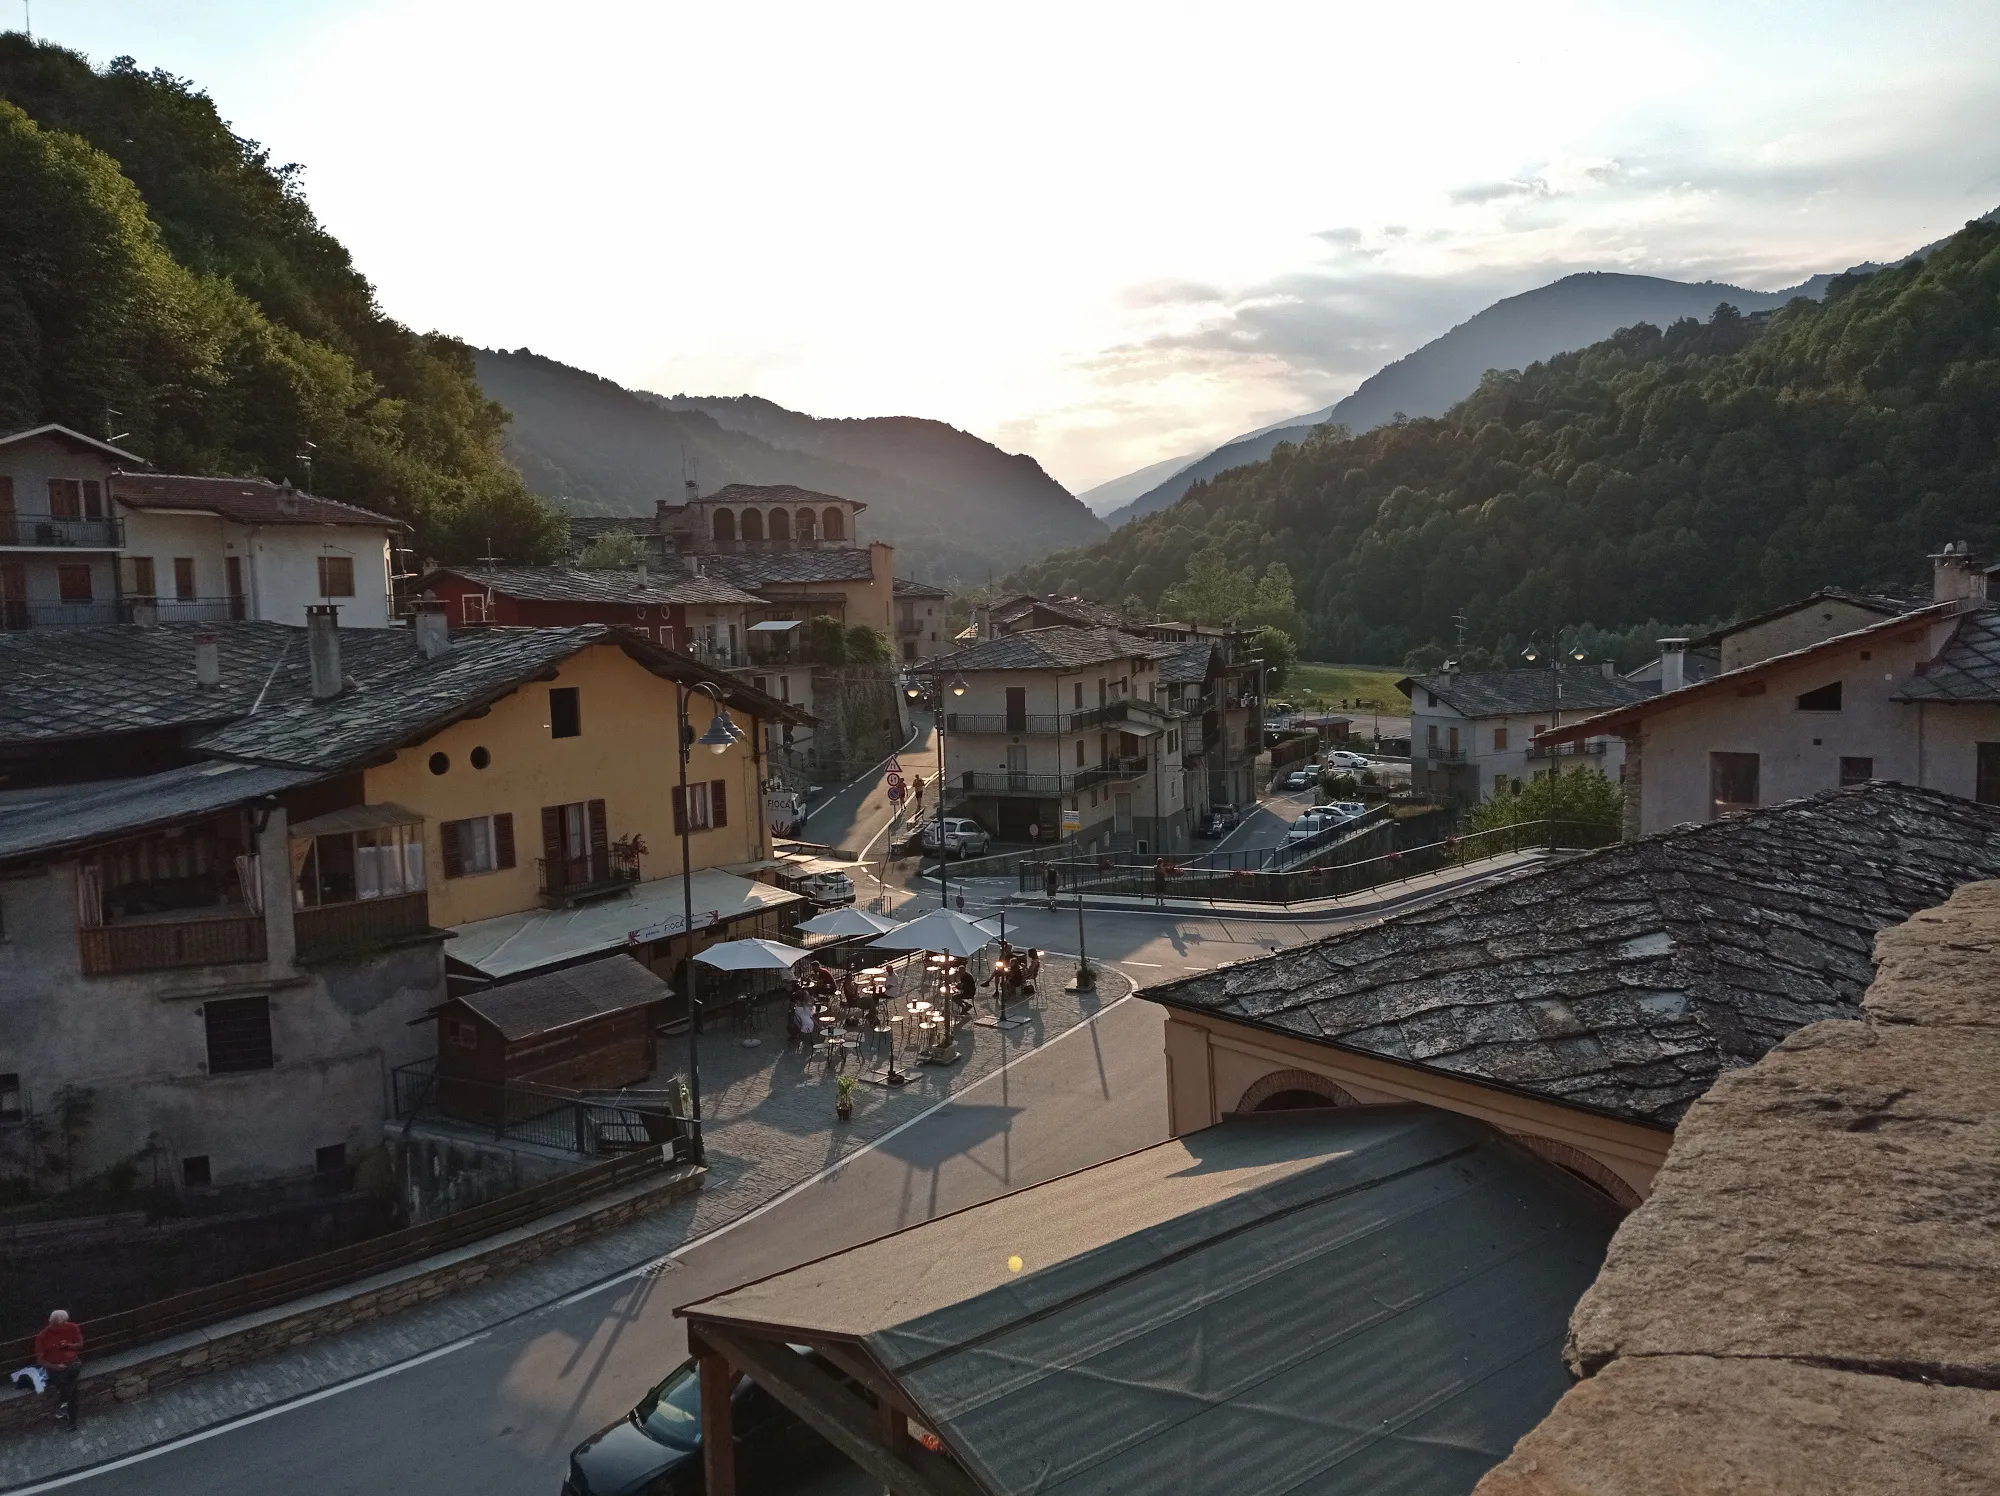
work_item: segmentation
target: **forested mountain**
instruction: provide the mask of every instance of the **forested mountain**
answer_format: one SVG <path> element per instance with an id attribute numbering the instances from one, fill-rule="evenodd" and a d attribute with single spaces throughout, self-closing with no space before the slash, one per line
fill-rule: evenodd
<path id="1" fill-rule="evenodd" d="M 56 421 L 101 436 L 113 418 L 126 446 L 166 469 L 306 480 L 302 453 L 311 452 L 313 490 L 411 519 L 422 551 L 446 559 L 479 554 L 489 539 L 511 558 L 530 559 L 547 552 L 562 529 L 555 514 L 532 496 L 499 450 L 504 413 L 480 393 L 467 346 L 441 334 L 419 334 L 384 316 L 344 248 L 318 224 L 298 187 L 296 166 L 274 166 L 261 146 L 236 136 L 192 83 L 118 59 L 100 73 L 71 51 L 0 33 L 0 429 Z"/>
<path id="2" fill-rule="evenodd" d="M 1920 262 L 1832 280 L 1822 301 L 1799 300 L 1756 319 L 1719 307 L 1711 321 L 1632 326 L 1595 345 L 1513 372 L 1488 373 L 1475 393 L 1439 418 L 1398 421 L 1354 437 L 1323 427 L 1258 464 L 1195 486 L 1178 505 L 1122 528 L 1100 545 L 1051 557 L 1014 575 L 1008 585 L 1154 603 L 1196 553 L 1213 546 L 1234 566 L 1287 563 L 1296 581 L 1306 653 L 1323 658 L 1396 660 L 1415 645 L 1453 642 L 1453 616 L 1463 610 L 1474 645 L 1585 622 L 1615 630 L 1657 619 L 1691 622 L 1740 615 L 1830 583 L 1861 587 L 1922 584 L 1925 553 L 1958 539 L 1989 555 L 2000 545 L 2000 228 L 1975 222 Z"/>
<path id="3" fill-rule="evenodd" d="M 479 352 L 477 373 L 486 392 L 512 413 L 506 447 L 537 492 L 580 514 L 651 514 L 655 501 L 681 502 L 685 476 L 707 494 L 731 482 L 790 483 L 867 502 L 863 533 L 898 546 L 898 572 L 937 581 L 985 582 L 990 575 L 1061 547 L 1102 537 L 1106 528 L 1028 456 L 1012 455 L 942 422 L 913 418 L 821 419 L 754 397 L 666 397 L 634 390 L 524 350 Z"/>
<path id="4" fill-rule="evenodd" d="M 1472 393 L 1487 370 L 1516 368 L 1594 343 L 1620 328 L 1646 321 L 1660 326 L 1682 318 L 1704 316 L 1724 301 L 1746 314 L 1778 308 L 1797 295 L 1819 296 L 1830 277 L 1822 275 L 1782 291 L 1758 292 L 1717 282 L 1686 283 L 1650 276 L 1596 272 L 1575 274 L 1498 302 L 1364 380 L 1350 395 L 1329 407 L 1232 440 L 1194 462 L 1185 462 L 1106 520 L 1115 527 L 1173 504 L 1197 482 L 1268 457 L 1282 441 L 1302 441 L 1306 429 L 1331 420 L 1361 434 L 1402 414 L 1412 417 L 1437 416 Z"/>

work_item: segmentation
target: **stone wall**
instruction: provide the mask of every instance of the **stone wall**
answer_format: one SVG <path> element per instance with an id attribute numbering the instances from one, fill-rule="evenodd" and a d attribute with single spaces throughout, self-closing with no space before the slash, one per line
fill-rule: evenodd
<path id="1" fill-rule="evenodd" d="M 1695 1492 L 1754 1492 L 1761 1496 L 1963 1496 L 2000 1490 L 2000 1012 L 2000 882 L 1963 886 L 1947 902 L 1877 936 L 1878 977 L 1863 1001 L 1864 1020 L 1820 1022 L 1798 1031 L 1754 1065 L 1725 1076 L 1688 1112 L 1647 1202 L 1622 1225 L 1599 1277 L 1573 1315 L 1567 1357 L 1582 1380 L 1477 1488 L 1477 1496 L 1677 1496 Z"/>
<path id="2" fill-rule="evenodd" d="M 818 721 L 813 738 L 813 755 L 822 779 L 831 780 L 856 774 L 877 764 L 900 746 L 906 736 L 905 721 L 898 697 L 895 669 L 891 666 L 854 666 L 836 669 L 814 668 L 812 711 Z"/>

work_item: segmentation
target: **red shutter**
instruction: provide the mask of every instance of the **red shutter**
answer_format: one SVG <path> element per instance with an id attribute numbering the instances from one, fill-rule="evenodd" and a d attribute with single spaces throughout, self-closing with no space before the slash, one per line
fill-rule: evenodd
<path id="1" fill-rule="evenodd" d="M 551 872 L 560 868 L 564 860 L 561 808 L 554 806 L 542 807 L 541 816 L 544 857 L 546 865 Z"/>
<path id="2" fill-rule="evenodd" d="M 447 821 L 440 824 L 440 834 L 445 878 L 455 879 L 464 876 L 463 851 L 460 835 L 461 821 Z"/>
<path id="3" fill-rule="evenodd" d="M 513 819 L 511 813 L 500 813 L 493 816 L 493 832 L 495 855 L 496 869 L 510 869 L 516 867 L 516 855 Z"/>
<path id="4" fill-rule="evenodd" d="M 718 779 L 710 783 L 710 827 L 719 830 L 727 825 L 726 781 Z"/>
<path id="5" fill-rule="evenodd" d="M 686 790 L 678 785 L 671 788 L 671 800 L 674 831 L 676 836 L 684 835 L 688 832 L 686 809 Z"/>
<path id="6" fill-rule="evenodd" d="M 587 802 L 587 812 L 590 842 L 590 852 L 594 855 L 606 851 L 609 843 L 605 800 L 594 799 Z"/>

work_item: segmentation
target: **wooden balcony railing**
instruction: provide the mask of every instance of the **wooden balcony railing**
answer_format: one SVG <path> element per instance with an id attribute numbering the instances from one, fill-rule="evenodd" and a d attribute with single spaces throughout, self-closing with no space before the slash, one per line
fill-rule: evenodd
<path id="1" fill-rule="evenodd" d="M 81 970 L 90 976 L 264 961 L 268 953 L 264 917 L 245 913 L 221 917 L 114 924 L 79 931 Z"/>
<path id="2" fill-rule="evenodd" d="M 430 928 L 427 893 L 422 891 L 402 895 L 300 909 L 294 916 L 298 959 L 311 960 L 362 953 L 423 933 Z"/>

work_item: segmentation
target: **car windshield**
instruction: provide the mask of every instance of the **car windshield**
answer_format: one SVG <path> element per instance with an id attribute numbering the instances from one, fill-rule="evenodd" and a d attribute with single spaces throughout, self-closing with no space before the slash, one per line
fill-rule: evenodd
<path id="1" fill-rule="evenodd" d="M 682 1449 L 693 1449 L 699 1446 L 701 1426 L 698 1379 L 694 1366 L 688 1365 L 678 1370 L 638 1404 L 633 1415 L 644 1431 L 655 1439 Z"/>

